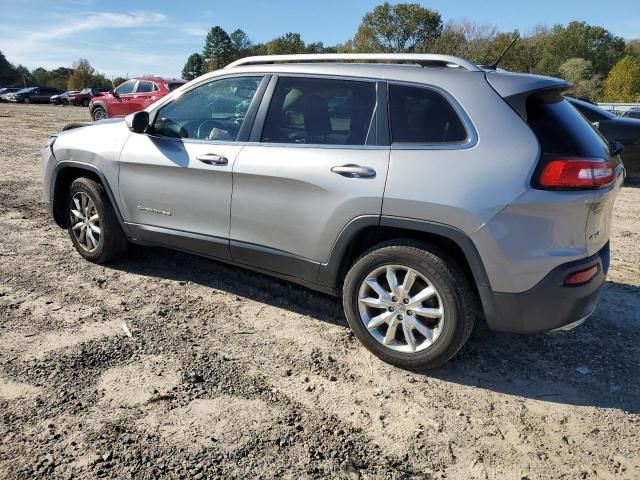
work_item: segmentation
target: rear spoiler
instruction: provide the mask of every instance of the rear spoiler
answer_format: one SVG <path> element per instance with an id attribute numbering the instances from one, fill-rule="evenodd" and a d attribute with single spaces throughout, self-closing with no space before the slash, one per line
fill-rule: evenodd
<path id="1" fill-rule="evenodd" d="M 565 91 L 571 89 L 574 85 L 565 80 L 552 77 L 529 74 L 514 73 L 502 71 L 485 71 L 485 77 L 490 85 L 525 121 L 527 120 L 526 101 L 529 96 L 540 91 L 558 89 L 556 90 Z"/>

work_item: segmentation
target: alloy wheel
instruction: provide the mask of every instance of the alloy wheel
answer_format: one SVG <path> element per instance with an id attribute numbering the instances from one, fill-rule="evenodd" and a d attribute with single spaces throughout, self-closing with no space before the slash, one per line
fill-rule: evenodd
<path id="1" fill-rule="evenodd" d="M 412 268 L 399 265 L 387 265 L 377 268 L 367 275 L 361 284 L 358 294 L 358 308 L 361 320 L 370 335 L 377 341 L 389 349 L 404 353 L 415 353 L 428 349 L 439 337 L 445 321 L 445 313 L 443 303 L 437 290 L 431 281 Z"/>
<path id="2" fill-rule="evenodd" d="M 86 193 L 82 192 L 78 192 L 73 195 L 70 206 L 70 219 L 73 233 L 79 245 L 88 252 L 93 252 L 98 248 L 101 237 L 101 225 L 99 215 L 94 203 Z"/>

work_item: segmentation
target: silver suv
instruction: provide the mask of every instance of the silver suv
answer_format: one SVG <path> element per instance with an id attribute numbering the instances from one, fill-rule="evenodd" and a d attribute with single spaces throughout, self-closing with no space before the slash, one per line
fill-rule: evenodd
<path id="1" fill-rule="evenodd" d="M 122 119 L 70 125 L 53 137 L 42 153 L 44 197 L 58 226 L 66 228 L 77 251 L 90 262 L 104 263 L 123 255 L 129 243 L 166 246 L 271 274 L 342 298 L 347 320 L 357 338 L 382 360 L 409 369 L 438 366 L 452 357 L 468 339 L 476 317 L 483 317 L 492 329 L 515 333 L 574 328 L 593 313 L 608 269 L 611 212 L 624 172 L 618 153 L 561 95 L 571 85 L 559 79 L 484 69 L 459 58 L 437 55 L 337 54 L 245 58 L 186 84 L 147 108 Z"/>

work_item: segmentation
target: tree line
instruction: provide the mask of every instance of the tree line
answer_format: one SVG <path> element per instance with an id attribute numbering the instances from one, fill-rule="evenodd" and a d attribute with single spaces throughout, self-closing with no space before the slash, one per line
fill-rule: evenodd
<path id="1" fill-rule="evenodd" d="M 108 79 L 103 73 L 97 72 L 87 59 L 80 58 L 72 64 L 72 68 L 64 67 L 49 70 L 39 67 L 31 71 L 22 65 L 14 67 L 5 57 L 0 50 L 0 86 L 18 87 L 45 86 L 67 90 L 80 90 L 91 87 L 106 88 L 113 88 L 127 79 L 120 77 Z"/>
<path id="2" fill-rule="evenodd" d="M 499 65 L 506 70 L 562 77 L 575 84 L 575 95 L 589 100 L 628 101 L 640 101 L 640 39 L 627 41 L 600 26 L 577 21 L 551 27 L 539 25 L 526 35 L 516 30 L 504 32 L 491 25 L 479 24 L 466 20 L 445 22 L 437 11 L 411 3 L 392 5 L 385 3 L 365 14 L 353 37 L 342 44 L 326 46 L 321 42 L 305 43 L 299 33 L 287 33 L 266 43 L 253 43 L 246 32 L 239 29 L 229 34 L 220 26 L 215 26 L 207 33 L 202 52 L 189 55 L 182 72 L 183 78 L 190 80 L 204 73 L 221 68 L 237 59 L 245 56 L 305 53 L 438 53 L 459 56 L 480 65 L 492 64 L 516 36 L 521 36 Z"/>

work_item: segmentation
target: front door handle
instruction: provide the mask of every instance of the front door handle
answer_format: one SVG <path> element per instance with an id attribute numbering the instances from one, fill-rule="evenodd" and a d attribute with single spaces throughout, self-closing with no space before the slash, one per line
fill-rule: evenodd
<path id="1" fill-rule="evenodd" d="M 341 166 L 336 166 L 330 169 L 332 172 L 349 178 L 372 178 L 376 176 L 376 171 L 369 167 L 352 164 L 349 164 Z"/>
<path id="2" fill-rule="evenodd" d="M 196 157 L 198 161 L 211 165 L 228 165 L 228 160 L 226 157 L 211 153 L 209 154 L 203 154 Z"/>

